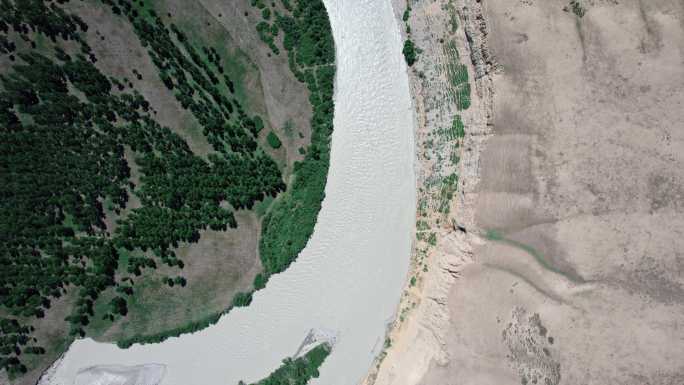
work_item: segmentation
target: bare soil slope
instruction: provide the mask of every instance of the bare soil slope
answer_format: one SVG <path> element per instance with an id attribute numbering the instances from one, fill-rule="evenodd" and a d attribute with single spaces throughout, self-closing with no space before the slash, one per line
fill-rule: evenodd
<path id="1" fill-rule="evenodd" d="M 487 234 L 484 245 L 474 247 L 473 262 L 462 269 L 449 295 L 450 324 L 446 341 L 447 365 L 434 365 L 422 380 L 422 384 L 684 384 L 684 332 L 682 328 L 684 309 L 684 129 L 684 5 L 678 1 L 582 1 L 583 12 L 574 13 L 566 2 L 491 0 L 484 4 L 489 46 L 502 70 L 494 76 L 493 133 L 482 155 L 475 220 L 481 234 Z"/>

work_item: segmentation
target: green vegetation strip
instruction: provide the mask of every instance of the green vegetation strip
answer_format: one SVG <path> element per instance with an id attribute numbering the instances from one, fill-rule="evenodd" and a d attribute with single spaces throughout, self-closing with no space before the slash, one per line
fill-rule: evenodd
<path id="1" fill-rule="evenodd" d="M 505 243 L 520 249 L 526 252 L 530 255 L 534 257 L 537 262 L 545 268 L 552 271 L 559 273 L 546 259 L 541 252 L 530 246 L 520 242 L 506 238 L 503 233 L 497 230 L 491 229 L 486 232 L 485 237 L 490 240 Z"/>
<path id="2" fill-rule="evenodd" d="M 540 252 L 536 249 L 528 245 L 521 242 L 506 238 L 502 232 L 494 229 L 491 229 L 486 231 L 485 237 L 490 240 L 507 244 L 522 250 L 532 256 L 543 268 L 563 276 L 574 282 L 581 282 L 581 277 L 579 277 L 575 274 L 571 274 L 557 268 Z"/>
<path id="3" fill-rule="evenodd" d="M 303 161 L 295 163 L 292 182 L 288 189 L 279 196 L 263 220 L 259 249 L 264 272 L 258 276 L 255 282 L 255 288 L 261 288 L 270 275 L 284 271 L 296 258 L 308 241 L 313 231 L 323 198 L 329 165 L 330 139 L 333 128 L 333 88 L 335 72 L 334 42 L 326 10 L 321 0 L 297 0 L 292 4 L 284 2 L 285 11 L 272 10 L 275 17 L 274 25 L 284 32 L 283 45 L 288 52 L 290 67 L 299 80 L 305 82 L 310 92 L 310 100 L 313 110 L 313 115 L 311 120 L 312 138 Z"/>
<path id="4" fill-rule="evenodd" d="M 289 358 L 283 360 L 283 364 L 266 378 L 249 385 L 306 385 L 312 378 L 316 378 L 320 375 L 318 370 L 331 351 L 330 345 L 326 343 L 317 346 L 308 352 L 303 356 L 295 359 Z M 246 385 L 242 380 L 238 385 Z"/>
<path id="5" fill-rule="evenodd" d="M 416 244 L 412 261 L 413 275 L 409 282 L 409 286 L 418 285 L 421 279 L 420 274 L 428 271 L 428 266 L 425 262 L 428 252 L 438 244 L 438 233 L 432 230 L 443 226 L 443 220 L 451 221 L 456 226 L 456 221 L 450 213 L 454 198 L 459 191 L 459 168 L 460 158 L 466 139 L 466 128 L 460 112 L 470 107 L 471 90 L 469 82 L 468 67 L 461 63 L 456 39 L 447 37 L 440 39 L 444 62 L 437 67 L 446 80 L 447 94 L 439 108 L 447 107 L 450 112 L 454 105 L 458 113 L 453 114 L 450 124 L 439 127 L 428 133 L 427 138 L 423 141 L 421 157 L 427 160 L 435 160 L 420 189 L 417 209 L 419 218 L 416 224 Z M 454 2 L 450 0 L 443 10 L 448 11 L 450 34 L 456 33 L 458 28 L 457 13 Z M 399 322 L 403 322 L 405 313 L 410 311 L 411 307 L 403 307 L 399 316 Z M 412 45 L 408 39 L 404 45 Z M 405 20 L 410 17 L 408 9 Z M 407 63 L 411 64 L 408 56 Z M 385 356 L 381 355 L 380 360 Z"/>

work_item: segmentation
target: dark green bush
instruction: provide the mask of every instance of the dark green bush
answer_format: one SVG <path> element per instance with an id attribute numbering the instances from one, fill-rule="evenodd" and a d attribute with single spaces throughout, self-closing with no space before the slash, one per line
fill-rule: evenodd
<path id="1" fill-rule="evenodd" d="M 267 136 L 267 141 L 270 146 L 274 149 L 278 149 L 282 146 L 282 142 L 281 141 L 275 133 L 271 131 Z"/>
<path id="2" fill-rule="evenodd" d="M 405 58 L 406 62 L 408 66 L 411 66 L 416 62 L 417 58 L 416 48 L 413 42 L 409 39 L 408 39 L 404 42 L 404 46 L 402 52 Z"/>

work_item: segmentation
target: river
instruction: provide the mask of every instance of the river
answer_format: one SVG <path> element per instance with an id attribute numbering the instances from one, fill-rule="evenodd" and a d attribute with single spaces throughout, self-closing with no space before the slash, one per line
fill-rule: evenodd
<path id="1" fill-rule="evenodd" d="M 406 67 L 401 54 L 402 42 L 389 0 L 324 0 L 330 17 L 336 46 L 337 68 L 335 95 L 336 102 L 330 166 L 326 194 L 312 238 L 297 260 L 286 272 L 272 277 L 266 288 L 256 293 L 250 307 L 235 309 L 214 325 L 196 333 L 170 339 L 158 344 L 136 345 L 124 350 L 112 344 L 98 343 L 88 338 L 75 341 L 44 383 L 64 385 L 73 385 L 78 370 L 97 365 L 135 365 L 160 364 L 167 368 L 162 385 L 234 385 L 240 380 L 253 381 L 263 378 L 280 364 L 283 358 L 294 354 L 311 329 L 330 330 L 337 336 L 333 351 L 321 368 L 321 376 L 311 383 L 323 385 L 353 385 L 362 378 L 381 349 L 386 326 L 395 313 L 408 268 L 415 209 L 415 195 L 413 117 Z"/>

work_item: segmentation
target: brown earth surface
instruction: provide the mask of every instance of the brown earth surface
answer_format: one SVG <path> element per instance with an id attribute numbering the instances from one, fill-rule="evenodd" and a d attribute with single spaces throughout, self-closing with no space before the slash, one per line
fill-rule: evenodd
<path id="1" fill-rule="evenodd" d="M 581 18 L 566 1 L 455 1 L 460 20 L 471 33 L 471 42 L 462 46 L 474 60 L 471 71 L 491 67 L 475 83 L 480 90 L 491 84 L 491 94 L 480 107 L 490 129 L 476 166 L 476 187 L 463 183 L 454 220 L 467 225 L 467 234 L 445 229 L 430 268 L 438 270 L 416 295 L 423 302 L 396 335 L 379 370 L 372 376 L 377 384 L 588 384 L 671 385 L 684 383 L 684 215 L 684 4 L 678 1 L 582 1 Z M 416 1 L 410 26 L 447 19 L 446 9 Z"/>

